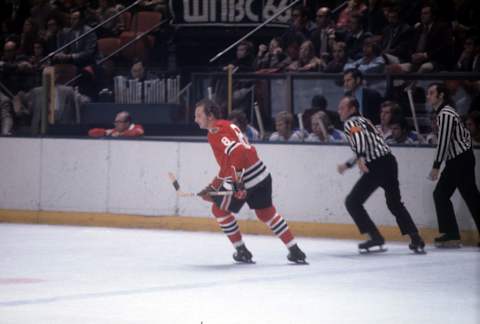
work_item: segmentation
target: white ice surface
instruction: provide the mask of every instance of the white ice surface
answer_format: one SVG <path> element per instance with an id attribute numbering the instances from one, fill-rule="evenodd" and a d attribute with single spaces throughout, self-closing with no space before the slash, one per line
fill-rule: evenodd
<path id="1" fill-rule="evenodd" d="M 223 234 L 148 230 L 55 226 L 0 224 L 0 324 L 61 323 L 77 324 L 116 323 L 179 323 L 183 324 L 286 323 L 449 323 L 480 324 L 480 252 L 478 248 L 470 247 L 457 250 L 439 250 L 429 246 L 427 255 L 412 255 L 404 243 L 387 243 L 388 251 L 382 254 L 358 255 L 355 241 L 324 239 L 297 238 L 298 243 L 306 252 L 310 266 L 290 265 L 286 260 L 286 250 L 278 239 L 273 237 L 246 235 L 244 239 L 257 262 L 253 265 L 234 264 L 231 258 L 233 249 Z"/>

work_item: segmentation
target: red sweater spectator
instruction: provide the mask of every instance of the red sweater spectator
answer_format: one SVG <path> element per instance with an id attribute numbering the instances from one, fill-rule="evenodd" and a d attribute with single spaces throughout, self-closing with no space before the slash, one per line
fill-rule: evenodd
<path id="1" fill-rule="evenodd" d="M 89 137 L 103 137 L 107 136 L 112 137 L 139 137 L 144 135 L 144 131 L 143 127 L 139 124 L 135 124 L 131 122 L 131 117 L 129 113 L 125 111 L 123 111 L 117 114 L 114 122 L 115 128 L 111 129 L 98 128 L 90 129 L 88 133 Z"/>

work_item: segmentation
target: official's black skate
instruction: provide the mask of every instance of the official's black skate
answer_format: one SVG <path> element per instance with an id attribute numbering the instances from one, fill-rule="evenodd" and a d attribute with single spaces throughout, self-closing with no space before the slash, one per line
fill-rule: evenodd
<path id="1" fill-rule="evenodd" d="M 297 244 L 295 244 L 289 248 L 289 254 L 287 255 L 287 259 L 291 262 L 293 262 L 297 264 L 308 264 L 306 261 L 306 256 L 304 252 L 299 248 Z"/>
<path id="2" fill-rule="evenodd" d="M 440 248 L 461 248 L 462 246 L 460 239 L 460 236 L 455 234 L 443 234 L 443 235 L 434 239 L 434 241 L 435 247 Z"/>
<path id="3" fill-rule="evenodd" d="M 424 250 L 425 246 L 425 243 L 418 233 L 415 233 L 410 235 L 411 239 L 411 243 L 409 245 L 409 249 L 413 251 L 414 253 L 419 254 L 426 254 L 426 251 Z"/>
<path id="4" fill-rule="evenodd" d="M 361 254 L 370 253 L 375 253 L 384 252 L 388 250 L 382 246 L 386 243 L 383 237 L 379 235 L 370 235 L 371 238 L 368 240 L 359 244 L 358 246 L 360 255 Z"/>
<path id="5" fill-rule="evenodd" d="M 237 251 L 233 254 L 233 259 L 237 262 L 242 263 L 246 263 L 251 264 L 255 263 L 252 259 L 252 255 L 250 251 L 247 249 L 245 245 L 241 245 L 236 248 Z"/>

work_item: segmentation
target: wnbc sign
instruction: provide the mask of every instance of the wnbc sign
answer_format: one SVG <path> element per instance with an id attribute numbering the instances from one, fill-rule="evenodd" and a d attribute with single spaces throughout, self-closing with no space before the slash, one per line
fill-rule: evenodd
<path id="1" fill-rule="evenodd" d="M 213 26 L 248 26 L 257 25 L 271 17 L 280 10 L 284 8 L 295 0 L 170 0 L 170 9 L 174 17 L 175 25 L 184 27 Z M 290 18 L 291 14 L 291 9 L 284 12 L 275 19 L 270 25 L 285 26 Z"/>

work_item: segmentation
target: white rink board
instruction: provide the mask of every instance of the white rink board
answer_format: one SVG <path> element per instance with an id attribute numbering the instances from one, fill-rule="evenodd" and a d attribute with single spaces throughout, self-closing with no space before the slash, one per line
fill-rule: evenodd
<path id="1" fill-rule="evenodd" d="M 0 138 L 0 178 L 2 182 L 0 190 L 0 208 L 9 209 L 123 213 L 154 216 L 172 215 L 205 217 L 210 214 L 210 204 L 194 198 L 177 198 L 167 176 L 168 170 L 176 173 L 183 190 L 197 192 L 206 186 L 214 177 L 218 169 L 210 147 L 207 142 L 185 142 L 122 140 L 7 138 Z M 352 223 L 344 206 L 344 199 L 359 176 L 359 171 L 354 168 L 341 177 L 336 171 L 336 165 L 352 156 L 349 146 L 313 145 L 288 145 L 256 144 L 257 149 L 273 176 L 273 186 L 274 202 L 279 212 L 292 221 L 348 224 Z M 399 177 L 403 200 L 419 227 L 436 228 L 437 224 L 432 195 L 434 184 L 426 179 L 431 167 L 435 150 L 431 148 L 393 147 L 393 151 L 399 162 Z M 366 203 L 366 207 L 378 225 L 395 225 L 394 217 L 386 209 L 383 192 L 380 188 Z M 456 192 L 453 200 L 461 230 L 475 229 L 473 221 L 463 201 Z M 254 213 L 245 208 L 240 213 L 240 219 L 255 219 Z M 476 172 L 478 185 L 480 170 L 480 150 L 476 150 Z"/>

